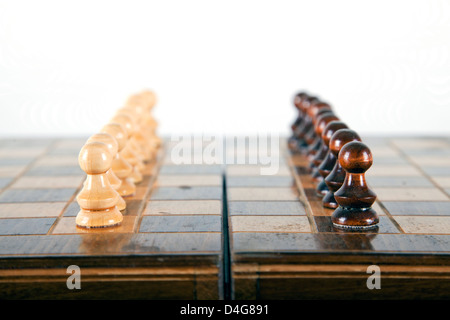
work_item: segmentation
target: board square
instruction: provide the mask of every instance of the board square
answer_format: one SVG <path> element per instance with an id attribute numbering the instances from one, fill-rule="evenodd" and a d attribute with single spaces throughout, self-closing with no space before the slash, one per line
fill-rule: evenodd
<path id="1" fill-rule="evenodd" d="M 213 187 L 195 186 L 193 187 L 156 187 L 151 195 L 151 200 L 220 200 L 222 197 L 222 187 Z"/>
<path id="2" fill-rule="evenodd" d="M 27 166 L 23 165 L 10 165 L 8 166 L 1 166 L 0 169 L 0 177 L 15 177 L 21 174 L 26 170 Z"/>
<path id="3" fill-rule="evenodd" d="M 222 186 L 222 176 L 220 175 L 208 174 L 210 175 L 178 175 L 172 174 L 174 175 L 159 175 L 156 181 L 156 185 L 162 187 L 170 187 L 191 186 Z"/>
<path id="4" fill-rule="evenodd" d="M 170 214 L 179 215 L 183 214 L 190 215 L 203 215 L 201 214 L 222 215 L 222 204 L 220 200 L 187 200 L 175 201 L 171 200 L 163 201 L 156 201 L 152 200 L 147 203 L 146 207 L 143 212 L 143 215 L 172 215 Z"/>
<path id="5" fill-rule="evenodd" d="M 46 147 L 42 147 L 36 146 L 37 147 L 32 147 L 28 146 L 30 147 L 7 148 L 0 148 L 0 158 L 4 159 L 7 158 L 25 158 L 27 159 L 37 157 L 44 154 L 46 151 Z"/>
<path id="6" fill-rule="evenodd" d="M 450 166 L 448 165 L 446 166 L 423 166 L 422 169 L 427 175 L 432 176 L 450 176 Z"/>
<path id="7" fill-rule="evenodd" d="M 399 223 L 400 227 L 407 233 L 435 234 L 450 234 L 450 216 L 394 216 L 395 220 Z"/>
<path id="8" fill-rule="evenodd" d="M 394 253 L 392 252 L 413 253 L 422 253 L 426 252 L 431 253 L 446 253 L 450 252 L 450 235 L 427 234 L 429 235 L 421 234 L 379 234 L 372 238 L 370 243 L 371 243 L 372 250 L 379 252 Z"/>
<path id="9" fill-rule="evenodd" d="M 77 189 L 73 188 L 44 188 L 40 189 L 8 189 L 0 194 L 0 203 L 25 202 L 54 202 L 69 201 L 75 193 Z"/>
<path id="10" fill-rule="evenodd" d="M 0 166 L 27 166 L 36 158 L 31 157 L 29 158 L 0 158 Z"/>
<path id="11" fill-rule="evenodd" d="M 79 166 L 35 166 L 31 168 L 24 174 L 27 176 L 68 176 L 73 175 L 84 176 L 85 174 L 81 169 Z"/>
<path id="12" fill-rule="evenodd" d="M 57 202 L 45 203 L 47 202 L 36 203 L 32 202 L 28 203 L 24 202 L 25 203 L 0 203 L 0 218 L 20 218 L 43 217 L 56 217 L 60 215 L 66 205 L 66 202 Z"/>
<path id="13" fill-rule="evenodd" d="M 292 177 L 288 176 L 228 176 L 226 180 L 227 187 L 291 187 L 294 183 Z"/>
<path id="14" fill-rule="evenodd" d="M 366 172 L 366 177 L 387 176 L 391 177 L 392 176 L 408 176 L 406 177 L 413 176 L 420 177 L 421 173 L 418 169 L 411 165 L 391 165 L 381 164 L 377 165 L 375 164 Z"/>
<path id="15" fill-rule="evenodd" d="M 0 219 L 0 235 L 27 235 L 46 234 L 55 221 L 55 218 L 33 218 L 13 219 L 7 218 L 5 219 Z"/>
<path id="16" fill-rule="evenodd" d="M 417 156 L 410 156 L 409 159 L 414 163 L 421 167 L 445 166 L 449 164 L 450 162 L 450 155 L 446 156 L 436 156 L 424 155 L 421 155 Z"/>
<path id="17" fill-rule="evenodd" d="M 228 200 L 231 201 L 282 201 L 294 201 L 298 200 L 298 193 L 291 188 L 283 188 L 228 188 L 227 192 Z"/>
<path id="18" fill-rule="evenodd" d="M 182 215 L 160 216 L 153 215 L 155 216 L 144 216 L 140 225 L 139 232 L 216 232 L 221 233 L 221 216 L 215 215 Z"/>
<path id="19" fill-rule="evenodd" d="M 13 181 L 13 177 L 4 177 L 0 178 L 0 189 L 4 188 Z"/>
<path id="20" fill-rule="evenodd" d="M 426 178 L 421 176 L 414 177 L 416 176 L 403 176 L 399 177 L 395 176 L 372 176 L 367 178 L 367 182 L 369 186 L 374 187 L 434 187 L 433 183 Z"/>
<path id="21" fill-rule="evenodd" d="M 165 165 L 160 168 L 159 174 L 162 175 L 174 174 L 179 175 L 183 174 L 190 175 L 196 174 L 203 175 L 211 174 L 216 175 L 222 175 L 222 166 L 218 165 L 200 165 L 189 164 L 187 165 Z"/>
<path id="22" fill-rule="evenodd" d="M 382 203 L 387 210 L 388 210 L 391 215 L 430 215 L 434 216 L 443 215 L 450 215 L 450 201 L 417 201 L 413 202 L 395 201 L 386 201 Z"/>
<path id="23" fill-rule="evenodd" d="M 298 201 L 267 201 L 263 202 L 255 201 L 235 201 L 237 202 L 230 201 L 228 204 L 228 209 L 229 215 L 296 215 L 306 215 L 305 207 Z"/>
<path id="24" fill-rule="evenodd" d="M 251 216 L 236 215 L 231 217 L 231 221 L 230 228 L 233 233 L 238 232 L 311 232 L 310 222 L 306 216 L 268 216 L 270 215 L 258 216 L 253 215 Z"/>
<path id="25" fill-rule="evenodd" d="M 78 162 L 78 157 L 74 157 L 73 155 L 45 155 L 35 160 L 34 165 L 35 167 L 56 166 L 71 167 L 75 167 L 79 165 Z"/>
<path id="26" fill-rule="evenodd" d="M 233 244 L 232 249 L 235 254 L 259 253 L 263 252 L 267 253 L 296 252 L 312 251 L 317 252 L 325 250 L 321 246 L 321 242 L 318 241 L 316 234 L 306 233 L 290 233 L 268 232 L 263 233 L 261 232 L 241 232 L 233 234 Z"/>
<path id="27" fill-rule="evenodd" d="M 259 176 L 263 175 L 272 176 L 290 176 L 290 169 L 286 165 L 279 164 L 263 165 L 228 165 L 226 168 L 226 172 L 227 176 Z"/>
<path id="28" fill-rule="evenodd" d="M 450 188 L 450 176 L 445 176 L 443 177 L 431 177 L 432 180 L 439 186 L 443 188 Z"/>
<path id="29" fill-rule="evenodd" d="M 86 177 L 78 175 L 74 176 L 51 176 L 47 177 L 43 176 L 23 176 L 16 180 L 10 187 L 14 189 L 17 188 L 34 188 L 38 189 L 43 188 L 79 188 L 82 184 Z"/>
<path id="30" fill-rule="evenodd" d="M 393 188 L 379 187 L 373 189 L 381 201 L 439 201 L 448 200 L 448 196 L 439 189 L 435 188 Z"/>
<path id="31" fill-rule="evenodd" d="M 75 198 L 75 200 L 69 203 L 64 211 L 63 216 L 67 217 L 71 216 L 75 217 L 78 213 L 80 209 L 80 207 L 76 200 Z"/>

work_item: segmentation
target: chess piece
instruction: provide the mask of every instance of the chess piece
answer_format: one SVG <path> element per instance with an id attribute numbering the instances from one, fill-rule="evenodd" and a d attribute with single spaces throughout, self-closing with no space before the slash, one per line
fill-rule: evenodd
<path id="1" fill-rule="evenodd" d="M 308 154 L 312 154 L 310 153 L 317 150 L 320 138 L 316 135 L 315 127 L 317 119 L 322 113 L 327 112 L 332 112 L 332 108 L 329 104 L 322 102 L 311 104 L 307 111 L 308 116 L 311 120 L 311 127 L 307 133 L 306 133 L 304 138 L 308 145 Z"/>
<path id="2" fill-rule="evenodd" d="M 88 138 L 87 143 L 93 142 L 95 141 L 99 142 L 103 142 L 108 148 L 114 160 L 118 151 L 118 144 L 116 140 L 110 134 L 103 132 L 97 133 Z M 120 188 L 122 181 L 117 177 L 111 167 L 106 173 L 110 184 L 117 193 L 118 199 L 117 208 L 121 211 L 126 210 L 126 202 L 118 192 L 117 190 Z"/>
<path id="3" fill-rule="evenodd" d="M 81 209 L 76 217 L 76 223 L 78 227 L 93 228 L 107 227 L 121 224 L 123 217 L 117 206 L 118 200 L 118 195 L 109 182 L 106 172 L 111 168 L 113 157 L 106 144 L 99 142 L 91 142 L 84 145 L 79 154 L 79 164 L 81 168 L 87 175 L 83 188 L 77 196 L 77 201 Z"/>
<path id="4" fill-rule="evenodd" d="M 297 111 L 297 115 L 296 119 L 292 125 L 291 124 L 292 136 L 288 140 L 288 145 L 291 150 L 296 151 L 303 146 L 304 147 L 306 143 L 304 140 L 299 138 L 296 134 L 296 132 L 301 125 L 306 121 L 305 114 L 302 110 L 301 106 L 302 102 L 309 96 L 304 92 L 300 92 L 295 95 L 293 103 Z"/>
<path id="5" fill-rule="evenodd" d="M 314 181 L 318 182 L 323 178 L 319 173 L 317 168 L 321 163 L 326 155 L 328 147 L 324 142 L 322 136 L 323 131 L 327 124 L 332 121 L 336 121 L 340 119 L 332 112 L 328 111 L 323 113 L 316 117 L 315 126 L 315 131 L 317 136 L 319 140 L 319 144 L 318 148 L 316 152 L 310 159 L 310 169 L 312 173 L 312 177 Z"/>
<path id="6" fill-rule="evenodd" d="M 127 142 L 127 135 L 125 130 L 121 124 L 117 123 L 107 123 L 100 131 L 110 134 L 117 142 L 118 146 L 118 150 L 113 160 L 112 165 L 112 169 L 116 176 L 121 180 L 121 184 L 117 191 L 122 197 L 130 196 L 134 194 L 136 190 L 136 187 L 133 181 L 130 177 L 133 171 L 133 167 L 127 160 L 123 158 L 121 152 L 125 146 Z"/>
<path id="7" fill-rule="evenodd" d="M 324 180 L 328 188 L 328 191 L 325 195 L 322 200 L 324 207 L 332 209 L 336 209 L 338 205 L 334 196 L 334 194 L 342 185 L 345 179 L 346 173 L 342 167 L 337 159 L 340 151 L 343 146 L 347 143 L 353 141 L 362 141 L 358 134 L 354 130 L 348 129 L 340 129 L 335 132 L 331 137 L 329 143 L 329 149 L 332 154 L 336 159 L 335 164 L 333 168 Z"/>
<path id="8" fill-rule="evenodd" d="M 154 154 L 154 150 L 149 139 L 150 137 L 148 133 L 140 120 L 142 119 L 143 108 L 139 105 L 131 106 L 128 105 L 118 110 L 118 114 L 125 113 L 133 120 L 129 123 L 133 126 L 129 129 L 132 130 L 130 138 L 133 150 L 139 158 L 139 167 L 142 171 L 144 162 L 149 162 L 152 158 Z"/>
<path id="9" fill-rule="evenodd" d="M 145 134 L 148 136 L 151 142 L 151 148 L 157 149 L 160 147 L 162 142 L 160 138 L 156 133 L 156 129 L 158 125 L 157 121 L 153 117 L 151 112 L 156 104 L 157 100 L 156 94 L 150 90 L 143 90 L 143 91 L 129 98 L 127 102 L 127 106 L 134 106 L 138 105 L 144 109 L 140 116 L 142 123 L 143 128 L 145 128 L 146 132 Z"/>
<path id="10" fill-rule="evenodd" d="M 378 215 L 372 207 L 376 199 L 376 195 L 368 186 L 366 182 L 365 175 L 366 171 L 370 168 L 373 162 L 372 154 L 368 146 L 359 141 L 353 141 L 344 145 L 340 150 L 338 160 L 343 168 L 346 172 L 345 180 L 340 189 L 335 192 L 334 196 L 339 206 L 333 213 L 331 217 L 334 226 L 341 228 L 354 230 L 367 229 L 376 227 L 379 221 Z"/>
<path id="11" fill-rule="evenodd" d="M 157 97 L 155 93 L 151 90 L 147 89 L 143 90 L 139 93 L 140 100 L 144 101 L 144 102 L 148 110 L 149 110 L 153 109 L 157 102 Z"/>
<path id="12" fill-rule="evenodd" d="M 124 128 L 126 132 L 126 142 L 124 148 L 120 152 L 122 157 L 132 165 L 133 169 L 130 177 L 136 185 L 144 179 L 141 173 L 144 167 L 143 161 L 140 157 L 136 149 L 136 146 L 133 139 L 132 139 L 135 128 L 132 117 L 128 114 L 123 112 L 117 112 L 110 121 L 121 124 Z"/>
<path id="13" fill-rule="evenodd" d="M 300 92 L 294 96 L 294 105 L 298 113 L 295 121 L 291 126 L 292 131 L 295 132 L 296 128 L 304 121 L 305 117 L 305 115 L 300 106 L 301 105 L 303 100 L 307 98 L 309 96 L 304 92 Z"/>
<path id="14" fill-rule="evenodd" d="M 322 132 L 323 150 L 326 151 L 325 155 L 320 163 L 316 161 L 317 171 L 322 178 L 318 184 L 316 188 L 316 192 L 318 196 L 323 196 L 327 194 L 329 190 L 324 180 L 328 175 L 334 167 L 336 162 L 336 158 L 329 148 L 329 143 L 332 136 L 335 132 L 339 130 L 348 128 L 346 124 L 341 121 L 335 120 L 328 123 L 325 127 Z"/>
<path id="15" fill-rule="evenodd" d="M 295 130 L 294 135 L 298 140 L 303 142 L 299 146 L 300 150 L 306 150 L 308 144 L 305 137 L 309 132 L 313 124 L 311 119 L 308 114 L 308 110 L 311 106 L 316 104 L 321 101 L 316 97 L 308 97 L 299 102 L 298 100 L 298 105 L 301 111 L 304 116 L 304 120 Z"/>

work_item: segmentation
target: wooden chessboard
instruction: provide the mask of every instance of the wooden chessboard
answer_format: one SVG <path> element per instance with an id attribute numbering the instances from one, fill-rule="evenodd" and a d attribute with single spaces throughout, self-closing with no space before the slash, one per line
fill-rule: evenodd
<path id="1" fill-rule="evenodd" d="M 380 224 L 377 230 L 352 232 L 336 230 L 330 222 L 331 210 L 323 208 L 307 169 L 308 163 L 303 155 L 290 153 L 285 139 L 281 139 L 279 168 L 275 175 L 260 175 L 261 164 L 175 164 L 171 159 L 172 142 L 166 140 L 156 160 L 146 166 L 143 182 L 139 183 L 136 195 L 126 198 L 127 205 L 122 226 L 101 229 L 83 229 L 75 226 L 75 217 L 79 209 L 76 199 L 85 177 L 78 164 L 78 154 L 86 139 L 21 139 L 0 141 L 0 299 L 84 299 L 88 298 L 119 299 L 323 299 L 385 299 L 450 298 L 450 140 L 446 138 L 368 138 L 362 140 L 372 149 L 374 164 L 367 174 L 368 183 L 379 196 L 374 207 L 380 217 Z M 81 272 L 81 289 L 68 289 L 66 282 L 69 276 L 68 266 L 79 265 Z M 368 289 L 369 266 L 379 266 L 381 289 Z M 240 152 L 249 152 L 243 147 Z"/>

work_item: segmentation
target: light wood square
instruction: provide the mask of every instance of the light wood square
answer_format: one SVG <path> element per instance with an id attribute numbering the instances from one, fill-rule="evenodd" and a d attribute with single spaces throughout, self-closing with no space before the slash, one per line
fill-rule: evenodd
<path id="1" fill-rule="evenodd" d="M 399 224 L 402 229 L 407 233 L 437 234 L 450 234 L 450 217 L 446 216 L 394 216 L 394 218 Z"/>
<path id="2" fill-rule="evenodd" d="M 436 188 L 374 188 L 374 192 L 377 194 L 379 201 L 436 201 L 449 200 L 448 196 L 440 190 Z"/>
<path id="3" fill-rule="evenodd" d="M 44 203 L 0 203 L 0 218 L 15 218 L 38 217 L 54 217 L 59 216 L 66 205 L 66 202 L 54 202 L 48 203 L 42 202 Z"/>

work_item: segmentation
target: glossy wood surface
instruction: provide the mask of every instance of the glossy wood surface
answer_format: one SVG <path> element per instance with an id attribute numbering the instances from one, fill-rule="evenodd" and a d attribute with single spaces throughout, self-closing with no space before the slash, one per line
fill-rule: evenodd
<path id="1" fill-rule="evenodd" d="M 449 290 L 450 220 L 450 194 L 446 194 L 445 159 L 450 149 L 445 139 L 429 139 L 367 140 L 373 155 L 373 164 L 366 174 L 366 179 L 377 195 L 373 208 L 379 215 L 378 229 L 352 232 L 335 228 L 330 218 L 334 209 L 325 208 L 308 171 L 310 162 L 304 153 L 290 153 L 286 143 L 280 145 L 281 159 L 277 173 L 262 177 L 259 165 L 175 165 L 169 156 L 172 145 L 169 139 L 158 152 L 157 161 L 146 164 L 142 181 L 132 196 L 124 197 L 128 207 L 123 212 L 123 222 L 115 228 L 89 229 L 76 227 L 74 223 L 79 207 L 75 197 L 83 186 L 85 174 L 78 165 L 77 156 L 86 139 L 63 140 L 0 141 L 0 182 L 4 183 L 0 195 L 0 290 L 2 298 L 33 299 L 39 289 L 39 298 L 74 299 L 107 298 L 113 295 L 118 299 L 288 299 L 399 299 L 426 299 L 447 298 Z M 65 283 L 68 265 L 79 265 L 84 275 L 83 290 L 77 292 L 68 290 Z M 369 290 L 366 285 L 370 265 L 381 266 L 382 290 Z M 229 244 L 229 252 L 225 251 L 224 243 Z"/>

